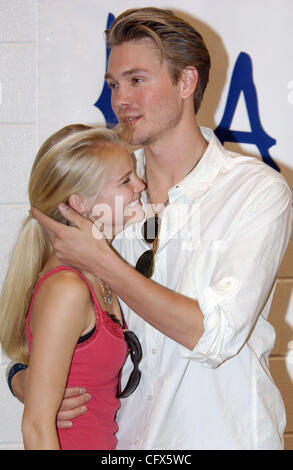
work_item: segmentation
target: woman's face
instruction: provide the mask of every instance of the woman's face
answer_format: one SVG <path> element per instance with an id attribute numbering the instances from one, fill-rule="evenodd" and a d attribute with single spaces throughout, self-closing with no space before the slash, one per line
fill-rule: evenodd
<path id="1" fill-rule="evenodd" d="M 144 217 L 144 212 L 140 200 L 140 192 L 144 189 L 145 185 L 143 181 L 139 179 L 135 172 L 133 159 L 125 149 L 121 148 L 121 151 L 107 183 L 101 192 L 90 204 L 90 219 L 95 222 L 106 238 L 111 238 L 123 230 L 125 226 L 141 221 Z"/>

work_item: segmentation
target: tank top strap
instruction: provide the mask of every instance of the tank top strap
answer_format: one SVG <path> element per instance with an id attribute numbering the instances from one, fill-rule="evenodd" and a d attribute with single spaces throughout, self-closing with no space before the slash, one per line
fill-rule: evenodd
<path id="1" fill-rule="evenodd" d="M 41 286 L 45 281 L 49 277 L 53 275 L 58 272 L 65 271 L 63 270 L 71 271 L 75 272 L 86 284 L 89 290 L 95 307 L 97 323 L 96 328 L 102 319 L 102 313 L 103 311 L 97 299 L 94 291 L 91 284 L 87 278 L 78 270 L 72 267 L 64 265 L 61 265 L 51 269 L 42 275 L 36 284 L 34 288 L 29 308 L 27 315 L 27 320 L 29 320 L 35 298 Z"/>

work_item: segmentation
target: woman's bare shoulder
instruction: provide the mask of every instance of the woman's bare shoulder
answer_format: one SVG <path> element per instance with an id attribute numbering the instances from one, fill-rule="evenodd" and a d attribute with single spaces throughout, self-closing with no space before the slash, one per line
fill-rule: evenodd
<path id="1" fill-rule="evenodd" d="M 45 278 L 37 292 L 33 306 L 32 317 L 32 323 L 37 312 L 37 318 L 50 316 L 52 322 L 54 316 L 58 317 L 58 321 L 69 319 L 74 320 L 74 317 L 81 317 L 81 312 L 85 312 L 86 316 L 82 315 L 87 325 L 88 315 L 89 309 L 92 308 L 92 301 L 89 288 L 85 281 L 76 272 L 68 270 L 61 270 L 52 274 Z"/>
<path id="2" fill-rule="evenodd" d="M 63 269 L 53 273 L 47 273 L 48 276 L 43 280 L 42 284 L 39 289 L 39 294 L 42 290 L 43 295 L 47 294 L 51 295 L 53 290 L 57 295 L 59 291 L 64 296 L 69 295 L 76 299 L 76 298 L 80 296 L 85 297 L 90 297 L 90 291 L 88 286 L 84 279 L 75 271 L 70 270 L 66 269 Z"/>

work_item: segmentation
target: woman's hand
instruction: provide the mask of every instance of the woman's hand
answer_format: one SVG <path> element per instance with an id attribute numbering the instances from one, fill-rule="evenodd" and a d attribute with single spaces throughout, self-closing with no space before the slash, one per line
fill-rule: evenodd
<path id="1" fill-rule="evenodd" d="M 85 405 L 91 398 L 91 394 L 87 393 L 85 389 L 81 388 L 68 388 L 65 392 L 63 400 L 61 406 L 57 415 L 57 427 L 60 429 L 65 429 L 75 424 L 71 420 L 87 412 L 87 408 Z"/>

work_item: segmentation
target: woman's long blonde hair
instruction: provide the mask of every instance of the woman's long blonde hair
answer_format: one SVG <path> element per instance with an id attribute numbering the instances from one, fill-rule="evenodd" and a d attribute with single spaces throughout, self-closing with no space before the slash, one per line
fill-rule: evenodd
<path id="1" fill-rule="evenodd" d="M 38 209 L 48 216 L 60 222 L 66 222 L 62 217 L 58 209 L 58 204 L 62 202 L 67 203 L 70 195 L 77 194 L 89 197 L 99 193 L 103 188 L 109 177 L 112 169 L 119 157 L 119 153 L 124 145 L 114 130 L 110 130 L 103 127 L 97 128 L 77 124 L 65 127 L 49 137 L 39 150 L 32 168 L 29 183 L 29 198 L 31 206 Z M 28 215 L 22 225 L 19 236 L 10 257 L 9 267 L 2 288 L 0 302 L 0 340 L 4 353 L 13 360 L 27 364 L 29 357 L 25 333 L 25 320 L 33 289 L 44 266 L 51 252 L 51 245 L 44 231 L 37 221 Z"/>

